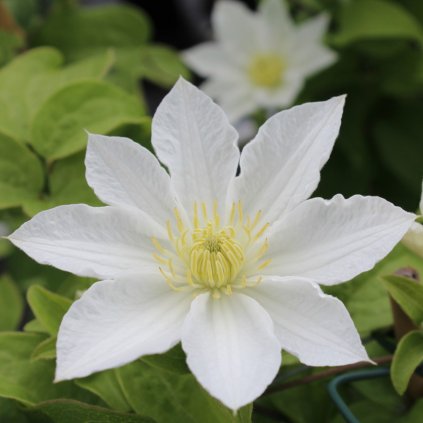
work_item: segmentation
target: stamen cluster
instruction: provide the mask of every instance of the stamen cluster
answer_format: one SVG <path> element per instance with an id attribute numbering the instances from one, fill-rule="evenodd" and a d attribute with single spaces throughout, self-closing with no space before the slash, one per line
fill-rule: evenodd
<path id="1" fill-rule="evenodd" d="M 213 209 L 213 214 L 209 216 L 205 203 L 200 204 L 201 214 L 197 203 L 194 204 L 193 220 L 191 224 L 184 223 L 178 210 L 174 211 L 175 215 L 176 231 L 169 220 L 167 224 L 168 237 L 173 249 L 166 249 L 156 239 L 152 240 L 157 250 L 154 257 L 160 265 L 160 270 L 171 289 L 180 290 L 192 288 L 199 291 L 210 291 L 215 299 L 220 298 L 221 294 L 231 295 L 233 289 L 257 285 L 262 279 L 258 277 L 252 278 L 248 275 L 269 265 L 270 260 L 262 260 L 268 248 L 268 242 L 264 235 L 269 225 L 265 224 L 260 226 L 261 212 L 257 212 L 253 219 L 244 216 L 241 203 L 233 204 L 229 215 L 224 225 L 218 212 L 216 203 Z M 245 264 L 248 256 L 248 272 Z"/>

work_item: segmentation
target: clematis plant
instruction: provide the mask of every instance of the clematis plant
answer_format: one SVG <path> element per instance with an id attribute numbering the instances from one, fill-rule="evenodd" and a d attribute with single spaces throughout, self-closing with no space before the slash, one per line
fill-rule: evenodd
<path id="1" fill-rule="evenodd" d="M 231 121 L 235 121 L 260 109 L 274 109 L 291 105 L 301 89 L 306 78 L 333 63 L 337 55 L 324 45 L 322 39 L 328 24 L 328 16 L 322 14 L 297 25 L 291 19 L 284 0 L 264 0 L 260 2 L 257 13 L 252 12 L 239 1 L 217 1 L 212 14 L 212 22 L 216 40 L 198 45 L 184 52 L 184 60 L 194 71 L 208 79 L 202 86 L 203 90 L 217 100 L 228 115 Z"/>
<path id="2" fill-rule="evenodd" d="M 92 373 L 123 365 L 147 354 L 163 353 L 181 341 L 189 368 L 207 391 L 231 409 L 236 410 L 260 396 L 276 375 L 281 364 L 281 348 L 295 355 L 304 363 L 313 366 L 341 365 L 369 359 L 351 319 L 342 302 L 322 292 L 318 284 L 331 285 L 346 281 L 371 268 L 400 241 L 415 217 L 381 198 L 357 196 L 346 199 L 339 194 L 329 201 L 319 198 L 308 199 L 318 184 L 320 170 L 328 158 L 339 130 L 344 102 L 344 96 L 300 106 L 276 114 L 262 126 L 254 140 L 240 153 L 237 147 L 237 134 L 220 108 L 207 95 L 181 78 L 158 108 L 152 124 L 152 143 L 158 158 L 169 170 L 170 176 L 149 151 L 128 139 L 90 134 L 86 156 L 87 180 L 99 198 L 110 206 L 67 205 L 41 212 L 12 234 L 9 239 L 36 260 L 76 274 L 100 279 L 73 304 L 61 323 L 57 343 L 57 381 L 87 376 Z"/>

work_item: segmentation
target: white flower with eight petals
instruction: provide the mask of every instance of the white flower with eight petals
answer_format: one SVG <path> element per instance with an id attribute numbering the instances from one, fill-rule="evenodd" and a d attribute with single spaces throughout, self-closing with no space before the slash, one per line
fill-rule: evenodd
<path id="1" fill-rule="evenodd" d="M 216 41 L 204 43 L 185 51 L 183 56 L 187 64 L 200 75 L 208 78 L 207 82 L 203 84 L 202 89 L 218 101 L 233 122 L 262 108 L 271 109 L 290 106 L 301 89 L 306 78 L 333 63 L 336 57 L 335 53 L 325 47 L 322 40 L 328 24 L 328 16 L 322 14 L 295 26 L 286 9 L 285 2 L 280 0 L 264 0 L 259 3 L 257 14 L 252 12 L 240 2 L 232 1 L 218 1 L 213 9 L 212 20 Z"/>
<path id="2" fill-rule="evenodd" d="M 170 177 L 150 151 L 125 138 L 90 135 L 86 158 L 87 182 L 108 206 L 96 208 L 83 205 L 68 205 L 41 212 L 11 235 L 10 240 L 36 260 L 76 274 L 100 279 L 73 304 L 63 320 L 58 334 L 56 381 L 83 377 L 95 372 L 123 365 L 145 354 L 163 353 L 181 341 L 191 371 L 208 392 L 234 410 L 256 399 L 274 378 L 281 364 L 281 347 L 295 355 L 305 364 L 314 366 L 341 365 L 369 359 L 352 321 L 339 299 L 324 294 L 317 284 L 331 285 L 345 281 L 370 268 L 388 253 L 406 232 L 415 216 L 378 197 L 355 196 L 348 199 L 338 196 L 329 201 L 318 198 L 307 200 L 318 184 L 320 170 L 329 156 L 340 126 L 344 97 L 299 106 L 275 115 L 261 127 L 255 139 L 240 153 L 236 145 L 238 136 L 220 108 L 198 89 L 181 79 L 161 103 L 153 119 L 152 142 L 158 157 L 169 170 Z M 239 162 L 242 171 L 236 177 Z"/>

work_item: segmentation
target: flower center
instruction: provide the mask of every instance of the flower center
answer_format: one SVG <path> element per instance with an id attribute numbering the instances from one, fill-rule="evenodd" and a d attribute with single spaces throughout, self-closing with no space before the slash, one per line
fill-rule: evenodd
<path id="1" fill-rule="evenodd" d="M 199 292 L 210 291 L 214 299 L 219 299 L 222 293 L 230 296 L 233 289 L 237 289 L 254 286 L 261 282 L 261 278 L 250 274 L 254 275 L 269 264 L 270 260 L 263 259 L 268 247 L 268 241 L 264 236 L 269 224 L 260 224 L 261 212 L 256 213 L 253 219 L 244 216 L 241 204 L 233 205 L 225 225 L 221 225 L 221 218 L 215 205 L 211 216 L 208 215 L 206 204 L 202 203 L 199 211 L 198 205 L 194 203 L 193 221 L 189 224 L 184 222 L 177 209 L 175 212 L 175 218 L 176 228 L 173 228 L 171 222 L 167 221 L 168 240 L 171 248 L 165 248 L 157 239 L 151 239 L 157 251 L 153 256 L 159 264 L 159 269 L 169 286 L 175 290 L 192 289 Z"/>
<path id="2" fill-rule="evenodd" d="M 230 283 L 237 274 L 244 260 L 244 255 L 243 248 L 235 238 L 235 232 L 234 228 L 230 226 L 219 230 L 213 222 L 209 221 L 204 229 L 199 228 L 194 230 L 192 236 L 193 242 L 190 254 L 190 270 L 193 277 L 207 285 L 211 288 L 220 288 Z"/>
<path id="3" fill-rule="evenodd" d="M 279 55 L 275 54 L 258 54 L 253 58 L 248 67 L 248 74 L 250 79 L 255 85 L 266 88 L 274 88 L 281 84 L 285 66 L 283 61 Z"/>

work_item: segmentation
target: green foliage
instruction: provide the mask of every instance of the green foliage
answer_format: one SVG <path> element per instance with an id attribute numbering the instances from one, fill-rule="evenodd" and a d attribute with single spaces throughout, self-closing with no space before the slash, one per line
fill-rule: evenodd
<path id="1" fill-rule="evenodd" d="M 6 136 L 0 134 L 0 209 L 7 208 L 16 207 L 20 205 L 27 199 L 32 198 L 36 198 L 38 194 L 42 190 L 44 183 L 43 169 L 39 160 L 32 152 L 23 145 Z"/>
<path id="2" fill-rule="evenodd" d="M 45 338 L 42 334 L 28 333 L 10 333 L 4 332 L 0 334 L 0 397 L 8 398 L 17 400 L 27 405 L 31 405 L 51 399 L 60 398 L 70 398 L 79 399 L 84 396 L 79 388 L 75 387 L 72 382 L 62 382 L 55 385 L 51 384 L 54 378 L 54 362 L 45 360 L 31 361 L 30 357 L 34 348 Z M 87 396 L 88 401 L 93 398 Z"/>
<path id="3" fill-rule="evenodd" d="M 392 322 L 392 314 L 388 296 L 385 288 L 381 282 L 381 278 L 385 278 L 387 274 L 391 274 L 403 267 L 410 266 L 416 269 L 419 273 L 423 274 L 423 261 L 400 244 L 384 259 L 380 262 L 370 271 L 360 275 L 348 283 L 325 288 L 325 291 L 340 298 L 345 304 L 353 319 L 356 326 L 361 334 L 365 336 L 375 329 L 389 326 Z"/>
<path id="4" fill-rule="evenodd" d="M 178 375 L 151 367 L 139 360 L 129 365 L 117 369 L 117 377 L 128 402 L 135 412 L 149 416 L 161 423 L 196 423 L 200 421 L 204 423 L 249 423 L 250 406 L 244 408 L 238 412 L 237 416 L 205 392 L 192 375 Z"/>
<path id="5" fill-rule="evenodd" d="M 412 320 L 419 324 L 423 323 L 423 285 L 417 283 L 407 278 L 399 276 L 392 275 L 390 276 L 385 276 L 383 281 L 386 288 L 394 300 L 399 304 L 406 314 L 410 316 Z"/>
<path id="6" fill-rule="evenodd" d="M 26 412 L 32 423 L 43 423 L 47 422 L 64 423 L 73 423 L 77 422 L 90 423 L 155 423 L 152 419 L 143 417 L 138 415 L 119 413 L 106 408 L 90 405 L 76 401 L 68 400 L 54 400 L 44 402 L 28 408 Z"/>
<path id="7" fill-rule="evenodd" d="M 342 7 L 339 22 L 340 29 L 332 39 L 333 42 L 341 46 L 363 40 L 376 39 L 408 39 L 415 40 L 423 45 L 423 30 L 412 14 L 408 13 L 402 6 L 389 1 L 381 0 L 357 0 L 348 2 Z"/>
<path id="8" fill-rule="evenodd" d="M 34 285 L 28 290 L 27 299 L 30 306 L 35 316 L 43 328 L 50 334 L 54 336 L 57 334 L 62 318 L 69 308 L 72 302 L 71 300 L 49 291 L 42 287 L 37 285 Z"/>
<path id="9" fill-rule="evenodd" d="M 48 48 L 42 48 L 30 51 L 18 57 L 0 70 L 0 109 L 2 112 L 0 115 L 0 132 L 20 142 L 24 142 L 29 140 L 29 136 L 30 116 L 31 112 L 26 101 L 26 95 L 31 84 L 33 76 L 44 72 L 56 67 L 62 60 L 62 56 L 58 51 Z"/>
<path id="10" fill-rule="evenodd" d="M 399 394 L 403 394 L 407 387 L 409 381 L 416 368 L 423 362 L 423 330 L 416 330 L 409 333 L 401 339 L 397 347 L 392 364 L 391 371 L 391 376 L 393 384 Z"/>
<path id="11" fill-rule="evenodd" d="M 0 331 L 16 330 L 22 318 L 24 303 L 18 288 L 14 281 L 9 276 L 0 276 Z"/>
<path id="12" fill-rule="evenodd" d="M 163 354 L 147 355 L 142 357 L 142 360 L 151 366 L 156 368 L 183 375 L 189 373 L 188 367 L 186 363 L 186 356 L 180 344 L 178 344 L 170 350 Z"/>
<path id="13" fill-rule="evenodd" d="M 83 129 L 96 133 L 106 134 L 124 124 L 130 123 L 143 122 L 142 118 L 143 110 L 138 100 L 117 88 L 105 82 L 95 81 L 81 81 L 67 86 L 48 99 L 34 116 L 31 134 L 32 144 L 39 153 L 50 161 L 56 159 L 63 158 L 81 150 L 85 147 L 87 136 Z"/>
<path id="14" fill-rule="evenodd" d="M 113 409 L 124 412 L 132 410 L 124 393 L 117 374 L 118 370 L 112 369 L 100 373 L 94 374 L 88 377 L 76 381 L 77 385 L 97 395 L 98 396 Z"/>
<path id="15" fill-rule="evenodd" d="M 84 57 L 92 55 L 100 50 L 112 47 L 125 47 L 138 46 L 146 42 L 150 36 L 150 27 L 148 19 L 140 10 L 123 5 L 111 5 L 107 6 L 82 9 L 64 10 L 51 15 L 47 21 L 33 34 L 32 41 L 34 45 L 51 45 L 61 50 L 67 58 Z"/>
<path id="16" fill-rule="evenodd" d="M 49 186 L 48 193 L 44 193 L 37 198 L 25 198 L 22 206 L 26 214 L 32 216 L 43 210 L 57 206 L 67 204 L 83 203 L 91 205 L 102 205 L 85 181 L 85 168 L 84 164 L 85 152 L 75 154 L 64 159 L 53 163 L 50 167 L 49 174 Z"/>
<path id="17" fill-rule="evenodd" d="M 31 359 L 35 360 L 44 359 L 49 360 L 47 359 L 52 359 L 56 358 L 56 342 L 57 340 L 55 336 L 53 336 L 46 339 L 39 343 L 32 353 L 31 358 Z"/>

